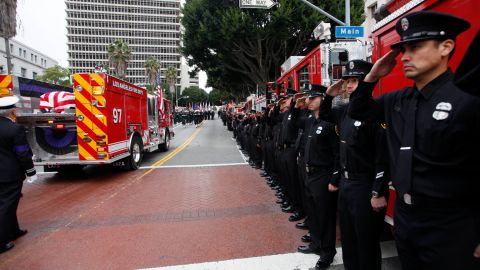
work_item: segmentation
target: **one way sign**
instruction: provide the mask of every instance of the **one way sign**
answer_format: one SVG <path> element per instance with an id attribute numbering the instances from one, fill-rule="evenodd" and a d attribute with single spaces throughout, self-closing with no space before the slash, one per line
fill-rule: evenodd
<path id="1" fill-rule="evenodd" d="M 250 8 L 265 9 L 269 9 L 277 4 L 277 3 L 271 0 L 240 0 L 239 3 L 239 7 L 242 8 Z"/>

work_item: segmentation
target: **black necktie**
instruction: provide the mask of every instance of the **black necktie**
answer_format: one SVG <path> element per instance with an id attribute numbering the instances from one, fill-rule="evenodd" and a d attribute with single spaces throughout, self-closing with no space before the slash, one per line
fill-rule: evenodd
<path id="1" fill-rule="evenodd" d="M 405 123 L 401 140 L 401 145 L 397 161 L 396 171 L 394 179 L 394 184 L 400 198 L 401 198 L 408 203 L 411 199 L 409 192 L 410 192 L 412 184 L 412 162 L 415 140 L 415 119 L 419 94 L 418 90 L 414 90 L 415 92 L 409 102 L 405 116 Z"/>

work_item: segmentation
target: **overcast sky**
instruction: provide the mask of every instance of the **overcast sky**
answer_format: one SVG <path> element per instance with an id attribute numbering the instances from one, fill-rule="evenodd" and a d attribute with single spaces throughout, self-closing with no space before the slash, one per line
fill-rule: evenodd
<path id="1" fill-rule="evenodd" d="M 17 15 L 18 26 L 16 39 L 24 44 L 37 50 L 58 61 L 61 66 L 67 67 L 68 64 L 67 59 L 66 17 L 65 7 L 66 8 L 64 0 L 18 0 Z M 201 88 L 205 88 L 206 80 L 206 75 L 203 71 L 199 77 Z"/>

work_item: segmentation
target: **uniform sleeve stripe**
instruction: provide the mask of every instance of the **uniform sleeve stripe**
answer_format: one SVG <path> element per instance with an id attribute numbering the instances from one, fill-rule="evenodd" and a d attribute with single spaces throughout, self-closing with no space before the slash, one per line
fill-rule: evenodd
<path id="1" fill-rule="evenodd" d="M 32 168 L 25 171 L 28 173 L 35 172 L 36 171 L 35 168 Z"/>
<path id="2" fill-rule="evenodd" d="M 14 151 L 17 153 L 22 153 L 28 151 L 29 151 L 30 148 L 29 145 L 25 144 L 26 145 L 18 145 L 14 147 Z"/>

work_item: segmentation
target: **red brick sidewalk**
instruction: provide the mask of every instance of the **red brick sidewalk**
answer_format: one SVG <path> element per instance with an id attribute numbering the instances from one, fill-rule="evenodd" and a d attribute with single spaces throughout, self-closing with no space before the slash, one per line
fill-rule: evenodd
<path id="1" fill-rule="evenodd" d="M 0 269 L 131 269 L 231 259 L 294 252 L 304 231 L 295 229 L 294 224 L 287 221 L 288 215 L 280 212 L 272 192 L 255 170 L 247 166 L 230 166 L 226 167 L 180 168 L 157 169 L 144 176 L 145 170 L 128 173 L 101 173 L 89 180 L 70 180 L 50 179 L 31 185 L 27 183 L 19 211 L 20 224 L 30 232 L 17 242 L 14 249 L 0 256 Z"/>

